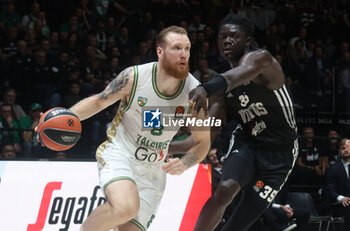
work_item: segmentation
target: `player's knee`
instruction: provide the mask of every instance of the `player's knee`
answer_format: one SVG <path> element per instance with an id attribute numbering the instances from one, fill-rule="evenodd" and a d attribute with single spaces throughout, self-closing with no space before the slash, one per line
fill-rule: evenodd
<path id="1" fill-rule="evenodd" d="M 124 200 L 126 201 L 121 201 L 121 202 L 114 205 L 112 205 L 111 209 L 112 215 L 116 220 L 126 222 L 133 218 L 137 215 L 139 208 L 139 201 L 137 200 Z"/>
<path id="2" fill-rule="evenodd" d="M 218 203 L 227 205 L 227 204 L 231 203 L 231 202 L 240 189 L 240 184 L 236 181 L 232 179 L 228 179 L 230 180 L 227 180 L 220 182 L 214 194 L 215 197 L 218 202 Z"/>

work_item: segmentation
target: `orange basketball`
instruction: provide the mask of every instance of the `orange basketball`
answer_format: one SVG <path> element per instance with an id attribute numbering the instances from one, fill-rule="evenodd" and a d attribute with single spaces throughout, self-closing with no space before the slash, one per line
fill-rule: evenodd
<path id="1" fill-rule="evenodd" d="M 68 109 L 60 107 L 56 107 L 49 110 L 42 115 L 39 122 L 37 126 L 37 132 L 39 136 L 41 142 L 47 147 L 52 150 L 57 151 L 63 151 L 68 149 L 74 146 L 78 141 L 80 139 L 82 127 L 80 121 L 76 115 Z"/>

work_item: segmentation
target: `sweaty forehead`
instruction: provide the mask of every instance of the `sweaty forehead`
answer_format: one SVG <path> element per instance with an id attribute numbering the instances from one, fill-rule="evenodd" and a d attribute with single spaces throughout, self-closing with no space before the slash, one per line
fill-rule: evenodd
<path id="1" fill-rule="evenodd" d="M 243 33 L 240 29 L 239 25 L 235 24 L 226 24 L 222 25 L 222 26 L 220 30 L 220 33 L 225 32 L 239 32 Z"/>
<path id="2" fill-rule="evenodd" d="M 178 43 L 185 45 L 191 45 L 190 41 L 187 35 L 183 34 L 176 33 L 172 32 L 171 31 L 168 35 L 167 33 L 166 40 L 168 45 L 170 45 Z"/>

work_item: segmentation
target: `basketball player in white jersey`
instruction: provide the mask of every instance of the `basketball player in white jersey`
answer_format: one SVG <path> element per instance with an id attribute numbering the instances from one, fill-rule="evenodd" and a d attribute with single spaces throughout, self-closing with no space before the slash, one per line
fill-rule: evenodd
<path id="1" fill-rule="evenodd" d="M 90 214 L 81 227 L 82 231 L 105 231 L 109 230 L 130 231 L 147 230 L 153 220 L 165 187 L 166 173 L 177 175 L 181 174 L 187 169 L 202 161 L 208 152 L 210 144 L 210 131 L 192 129 L 192 133 L 195 144 L 192 149 L 181 158 L 175 158 L 165 163 L 169 143 L 179 128 L 173 128 L 163 127 L 146 130 L 142 129 L 143 107 L 154 107 L 153 116 L 157 119 L 161 110 L 155 110 L 164 107 L 186 107 L 188 103 L 188 95 L 191 90 L 200 84 L 189 72 L 188 64 L 190 53 L 191 44 L 186 32 L 183 28 L 172 26 L 160 32 L 157 38 L 157 48 L 158 62 L 144 64 L 127 68 L 99 94 L 84 99 L 69 109 L 78 116 L 80 120 L 86 119 L 118 101 L 122 100 L 119 109 L 107 133 L 109 139 L 100 145 L 97 150 L 96 157 L 99 169 L 100 185 L 107 198 L 108 202 L 98 207 Z"/>

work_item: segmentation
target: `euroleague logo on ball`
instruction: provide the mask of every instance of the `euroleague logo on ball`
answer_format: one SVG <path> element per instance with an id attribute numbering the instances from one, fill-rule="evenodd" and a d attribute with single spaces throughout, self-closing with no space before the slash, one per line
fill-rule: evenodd
<path id="1" fill-rule="evenodd" d="M 68 119 L 67 124 L 71 127 L 75 126 L 74 125 L 74 121 L 72 119 Z"/>

